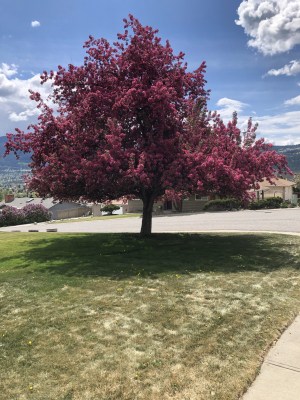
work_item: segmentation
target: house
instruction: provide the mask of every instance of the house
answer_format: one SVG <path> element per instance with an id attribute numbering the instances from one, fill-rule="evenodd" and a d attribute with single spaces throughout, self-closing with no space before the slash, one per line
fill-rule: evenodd
<path id="1" fill-rule="evenodd" d="M 259 183 L 260 188 L 255 191 L 257 200 L 262 199 L 273 197 L 281 197 L 285 201 L 289 201 L 293 203 L 297 204 L 297 197 L 293 193 L 293 189 L 296 185 L 296 183 L 285 179 L 279 178 L 272 178 L 273 183 L 272 184 L 266 179 Z"/>
<path id="2" fill-rule="evenodd" d="M 162 213 L 181 212 L 187 213 L 194 212 L 198 212 L 202 211 L 205 204 L 210 200 L 209 196 L 191 195 L 190 196 L 180 201 L 168 200 L 170 201 L 162 201 L 160 200 L 154 203 L 153 209 L 153 213 L 156 214 Z M 142 199 L 134 198 L 123 201 L 124 200 L 115 200 L 110 203 L 120 206 L 120 214 L 129 213 L 142 213 L 143 209 L 143 204 Z M 92 206 L 93 216 L 101 216 L 102 214 L 100 210 L 103 206 L 103 204 L 95 204 Z"/>
<path id="3" fill-rule="evenodd" d="M 29 204 L 39 204 L 44 206 L 51 214 L 52 219 L 56 220 L 60 219 L 73 218 L 80 217 L 86 215 L 91 212 L 90 208 L 83 204 L 77 203 L 76 202 L 56 201 L 52 198 L 32 198 L 28 197 L 20 198 L 15 198 L 13 194 L 5 195 L 5 201 L 0 203 L 0 209 L 6 206 L 16 207 L 14 208 L 20 209 Z"/>

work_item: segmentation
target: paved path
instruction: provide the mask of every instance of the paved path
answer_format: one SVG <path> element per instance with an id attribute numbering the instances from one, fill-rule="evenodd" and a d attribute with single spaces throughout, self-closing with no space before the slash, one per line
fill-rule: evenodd
<path id="1" fill-rule="evenodd" d="M 300 316 L 298 316 L 288 329 L 284 333 L 274 347 L 270 350 L 265 359 L 261 369 L 260 373 L 246 394 L 244 395 L 243 400 L 300 400 Z"/>
<path id="2" fill-rule="evenodd" d="M 253 211 L 249 210 L 233 212 L 202 213 L 192 214 L 172 214 L 161 216 L 155 216 L 153 219 L 153 232 L 176 232 L 180 231 L 185 232 L 222 231 L 234 231 L 287 232 L 300 233 L 300 207 L 293 209 L 263 210 Z M 7 231 L 18 230 L 26 232 L 30 229 L 37 229 L 41 232 L 45 232 L 49 228 L 57 228 L 59 232 L 139 232 L 141 225 L 141 218 L 132 218 L 99 220 L 65 223 L 41 223 L 36 225 L 23 225 L 12 227 L 0 228 L 0 231 Z"/>

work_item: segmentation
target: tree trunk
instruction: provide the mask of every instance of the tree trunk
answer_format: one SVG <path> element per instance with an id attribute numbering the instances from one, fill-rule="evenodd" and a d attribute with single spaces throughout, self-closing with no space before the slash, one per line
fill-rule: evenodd
<path id="1" fill-rule="evenodd" d="M 152 230 L 152 213 L 154 201 L 154 196 L 150 196 L 143 199 L 143 211 L 142 224 L 140 234 L 144 236 L 150 235 Z"/>

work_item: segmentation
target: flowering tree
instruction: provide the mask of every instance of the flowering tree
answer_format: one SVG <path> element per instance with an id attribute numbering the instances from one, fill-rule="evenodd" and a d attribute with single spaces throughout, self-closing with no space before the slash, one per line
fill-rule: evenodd
<path id="1" fill-rule="evenodd" d="M 193 192 L 206 192 L 246 199 L 248 190 L 264 177 L 271 179 L 277 169 L 286 170 L 285 159 L 269 149 L 263 140 L 255 141 L 255 129 L 250 122 L 245 136 L 238 130 L 236 114 L 226 127 L 218 115 L 209 113 L 206 108 L 208 93 L 205 89 L 205 66 L 203 62 L 195 72 L 189 72 L 183 60 L 184 54 L 175 55 L 168 41 L 164 44 L 151 27 L 141 25 L 132 15 L 125 21 L 124 33 L 118 35 L 118 41 L 111 45 L 104 39 L 89 38 L 85 45 L 87 54 L 82 66 L 69 65 L 68 69 L 59 66 L 57 72 L 42 73 L 41 83 L 52 80 L 53 90 L 52 101 L 55 106 L 55 111 L 42 99 L 39 93 L 31 92 L 31 98 L 36 101 L 41 112 L 38 123 L 29 127 L 29 131 L 8 135 L 7 152 L 14 151 L 32 152 L 32 177 L 28 185 L 42 196 L 51 195 L 61 200 L 83 200 L 103 202 L 122 197 L 134 196 L 143 199 L 142 234 L 151 234 L 152 208 L 155 200 L 163 196 L 174 197 Z"/>

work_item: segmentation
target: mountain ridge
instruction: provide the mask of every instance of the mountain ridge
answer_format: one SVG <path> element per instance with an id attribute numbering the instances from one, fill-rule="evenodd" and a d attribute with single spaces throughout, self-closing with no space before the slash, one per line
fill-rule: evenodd
<path id="1" fill-rule="evenodd" d="M 30 161 L 30 154 L 20 154 L 20 158 L 17 160 L 14 154 L 7 155 L 4 159 L 3 155 L 5 151 L 5 144 L 8 139 L 4 136 L 0 136 L 0 168 L 23 168 L 27 166 Z M 295 173 L 300 173 L 300 143 L 295 145 L 290 145 L 280 146 L 274 145 L 273 149 L 279 153 L 285 155 L 288 161 L 288 164 L 291 170 Z"/>
<path id="2" fill-rule="evenodd" d="M 17 169 L 26 168 L 28 167 L 28 163 L 30 163 L 31 158 L 29 154 L 24 154 L 20 153 L 20 157 L 21 158 L 17 159 L 14 154 L 9 154 L 8 156 L 4 157 L 5 149 L 5 144 L 7 140 L 6 136 L 0 136 L 0 168 L 3 169 L 10 168 Z"/>
<path id="3" fill-rule="evenodd" d="M 278 146 L 274 145 L 273 148 L 276 151 L 280 154 L 285 155 L 287 159 L 289 168 L 295 173 L 300 173 L 300 144 L 295 144 L 297 145 L 292 145 Z"/>

